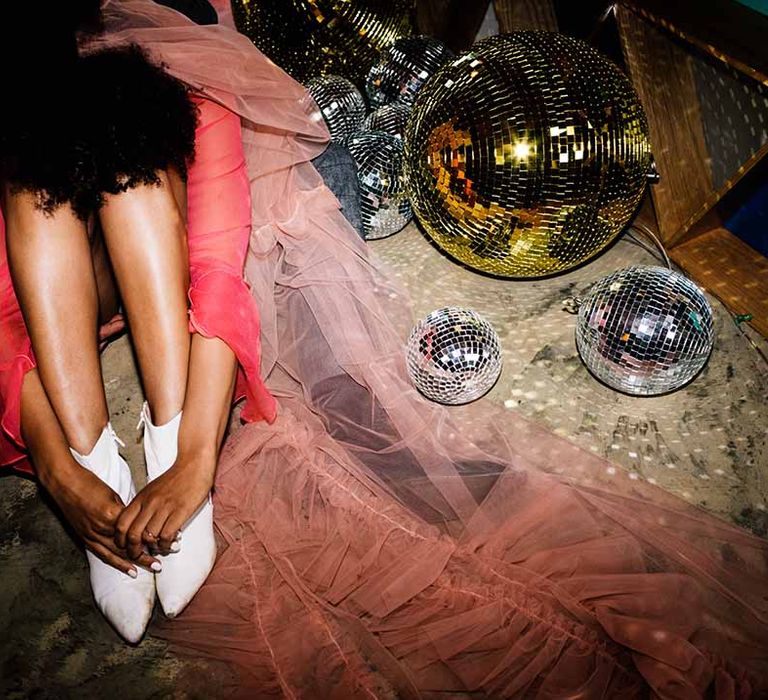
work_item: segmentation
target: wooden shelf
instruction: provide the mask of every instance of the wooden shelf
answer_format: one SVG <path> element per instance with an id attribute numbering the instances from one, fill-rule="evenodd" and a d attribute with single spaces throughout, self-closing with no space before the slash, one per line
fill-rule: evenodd
<path id="1" fill-rule="evenodd" d="M 620 0 L 615 10 L 626 63 L 647 115 L 653 150 L 662 180 L 651 189 L 660 237 L 672 258 L 696 282 L 723 301 L 734 314 L 752 314 L 751 326 L 768 338 L 768 259 L 747 245 L 723 226 L 722 219 L 740 194 L 750 191 L 743 180 L 755 166 L 762 167 L 768 154 L 768 141 L 754 123 L 763 120 L 767 102 L 761 82 L 768 85 L 767 17 L 732 0 Z"/>
<path id="2" fill-rule="evenodd" d="M 703 287 L 716 296 L 735 314 L 752 314 L 751 325 L 764 336 L 768 338 L 768 259 L 743 242 L 726 229 L 716 228 L 669 250 L 671 258 Z"/>
<path id="3" fill-rule="evenodd" d="M 765 48 L 768 35 L 768 18 L 758 12 L 732 0 L 649 0 L 622 0 L 622 4 L 632 8 L 635 12 L 676 35 L 764 84 L 768 84 L 768 53 Z"/>

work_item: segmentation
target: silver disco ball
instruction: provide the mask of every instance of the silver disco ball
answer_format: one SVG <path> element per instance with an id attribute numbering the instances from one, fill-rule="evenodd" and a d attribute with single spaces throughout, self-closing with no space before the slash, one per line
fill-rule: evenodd
<path id="1" fill-rule="evenodd" d="M 576 345 L 583 361 L 594 376 L 612 388 L 632 395 L 656 395 L 676 390 L 694 378 L 707 362 L 713 346 L 713 327 L 711 307 L 701 290 L 685 276 L 665 268 L 650 266 L 632 266 L 611 274 L 596 283 L 579 308 L 576 330 Z"/>
<path id="2" fill-rule="evenodd" d="M 366 117 L 363 124 L 363 131 L 381 131 L 397 137 L 402 138 L 410 111 L 409 106 L 396 102 L 394 103 L 381 106 Z"/>
<path id="3" fill-rule="evenodd" d="M 409 374 L 417 389 L 428 398 L 439 403 L 454 405 L 467 403 L 479 398 L 489 391 L 495 383 L 501 371 L 501 350 L 499 338 L 492 326 L 474 311 L 456 307 L 447 307 L 432 312 L 414 327 L 407 344 L 407 365 Z"/>
<path id="4" fill-rule="evenodd" d="M 318 106 L 329 129 L 331 138 L 335 142 L 343 142 L 351 136 L 361 130 L 366 113 L 366 107 L 364 99 L 355 86 L 348 79 L 335 75 L 329 75 L 311 79 L 306 84 L 306 88 Z"/>
<path id="5" fill-rule="evenodd" d="M 366 239 L 374 239 L 383 238 L 399 231 L 406 226 L 412 217 L 411 205 L 405 194 L 403 178 L 403 146 L 401 140 L 391 135 L 381 132 L 364 132 L 353 136 L 346 144 L 356 162 L 361 201 L 361 217 Z"/>
<path id="6" fill-rule="evenodd" d="M 366 90 L 372 108 L 398 101 L 408 106 L 412 105 L 418 91 L 439 68 L 455 55 L 440 41 L 424 36 L 402 38 L 397 40 L 381 52 L 379 61 L 370 68 L 366 83 Z"/>

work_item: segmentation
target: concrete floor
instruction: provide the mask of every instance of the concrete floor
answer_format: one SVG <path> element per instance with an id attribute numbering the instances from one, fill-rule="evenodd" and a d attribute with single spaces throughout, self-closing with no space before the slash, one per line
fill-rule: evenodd
<path id="1" fill-rule="evenodd" d="M 466 305 L 484 315 L 500 333 L 504 354 L 504 370 L 489 399 L 524 414 L 616 463 L 616 478 L 644 478 L 764 537 L 768 532 L 768 367 L 743 337 L 721 305 L 713 300 L 717 338 L 712 358 L 698 379 L 677 393 L 657 398 L 633 398 L 610 391 L 590 377 L 577 356 L 573 336 L 575 318 L 561 309 L 564 297 L 583 294 L 592 282 L 611 271 L 629 264 L 654 262 L 650 255 L 625 238 L 591 264 L 572 273 L 537 282 L 506 282 L 473 274 L 441 256 L 412 224 L 400 234 L 370 245 L 410 292 L 418 317 L 443 305 Z M 122 644 L 96 610 L 90 596 L 85 559 L 33 482 L 13 476 L 0 477 L 0 612 L 0 698 L 118 698 L 215 697 L 215 677 L 207 666 L 191 666 L 167 653 L 162 643 L 149 637 L 135 649 Z M 123 454 L 138 469 L 142 462 L 135 426 L 142 400 L 128 343 L 124 337 L 108 348 L 103 355 L 105 381 L 114 427 L 127 444 Z M 195 693 L 181 692 L 176 685 L 181 673 L 196 675 Z"/>

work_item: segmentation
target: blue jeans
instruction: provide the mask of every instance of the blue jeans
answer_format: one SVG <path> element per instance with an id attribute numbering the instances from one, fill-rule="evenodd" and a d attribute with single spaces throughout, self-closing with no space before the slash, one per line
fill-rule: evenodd
<path id="1" fill-rule="evenodd" d="M 355 161 L 348 149 L 340 144 L 331 142 L 323 153 L 312 161 L 313 164 L 323 178 L 325 183 L 341 203 L 342 212 L 349 222 L 355 229 L 361 238 L 365 238 L 362 225 L 360 209 L 360 196 Z"/>

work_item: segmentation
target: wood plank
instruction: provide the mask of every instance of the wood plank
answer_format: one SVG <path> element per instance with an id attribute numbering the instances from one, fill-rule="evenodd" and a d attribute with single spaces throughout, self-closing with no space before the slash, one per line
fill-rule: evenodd
<path id="1" fill-rule="evenodd" d="M 691 278 L 721 300 L 734 314 L 752 314 L 753 318 L 750 324 L 764 336 L 768 338 L 768 259 L 742 241 L 725 228 L 718 228 L 707 232 L 692 240 L 668 250 L 670 256 Z"/>
<path id="2" fill-rule="evenodd" d="M 732 0 L 637 0 L 622 0 L 622 4 L 632 8 L 639 14 L 706 52 L 768 86 L 768 53 L 765 48 L 768 35 L 768 17 Z"/>
<path id="3" fill-rule="evenodd" d="M 459 52 L 468 48 L 473 43 L 491 0 L 473 0 L 469 2 L 462 0 L 417 0 L 415 7 L 416 24 L 419 32 L 438 39 L 442 41 L 454 51 Z"/>
<path id="4" fill-rule="evenodd" d="M 664 33 L 626 8 L 618 5 L 616 11 L 624 53 L 632 80 L 647 114 L 653 151 L 661 177 L 660 181 L 652 190 L 661 236 L 666 244 L 673 242 L 692 218 L 713 195 L 713 187 L 694 77 L 691 68 L 692 56 Z"/>
<path id="5" fill-rule="evenodd" d="M 553 2 L 552 0 L 494 0 L 494 7 L 499 24 L 499 32 L 504 33 L 522 30 L 533 30 L 558 31 L 558 25 Z"/>

